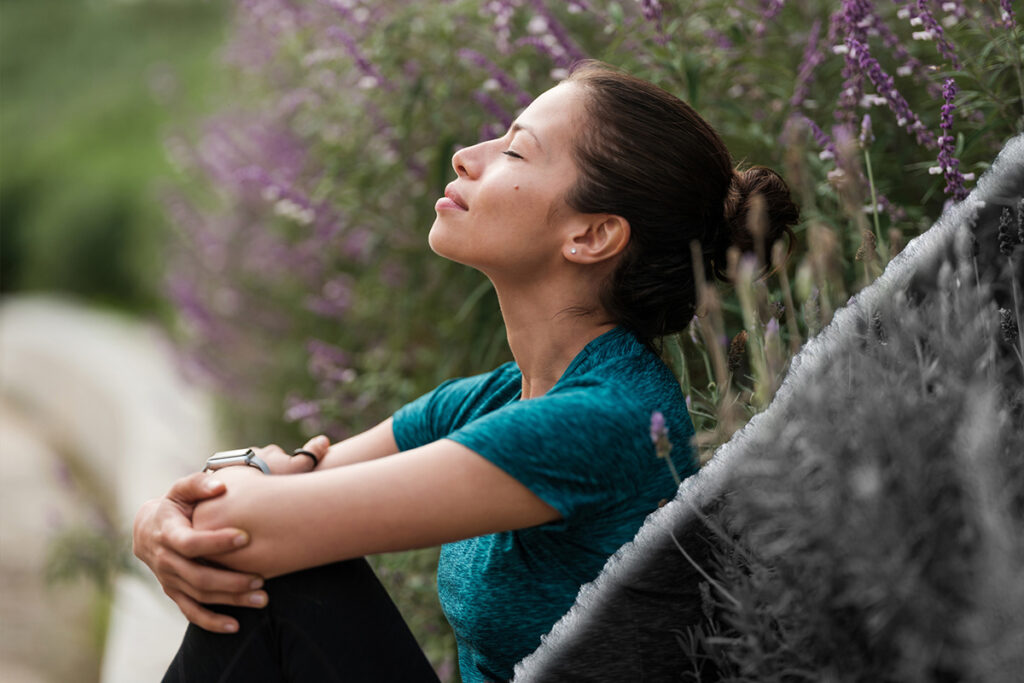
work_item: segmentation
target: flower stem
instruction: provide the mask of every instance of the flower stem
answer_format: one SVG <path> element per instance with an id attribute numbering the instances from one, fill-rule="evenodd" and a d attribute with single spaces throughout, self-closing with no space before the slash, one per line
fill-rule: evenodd
<path id="1" fill-rule="evenodd" d="M 873 222 L 876 239 L 876 243 L 883 266 L 889 262 L 889 251 L 888 246 L 882 239 L 879 218 L 877 194 L 869 151 L 865 147 L 864 152 L 865 166 L 867 174 L 871 197 Z"/>

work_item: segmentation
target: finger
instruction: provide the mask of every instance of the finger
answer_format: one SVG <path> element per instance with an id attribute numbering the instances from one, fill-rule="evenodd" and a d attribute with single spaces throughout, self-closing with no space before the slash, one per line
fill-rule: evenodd
<path id="1" fill-rule="evenodd" d="M 305 443 L 303 447 L 304 450 L 308 450 L 316 454 L 318 459 L 321 459 L 326 456 L 330 445 L 330 442 L 327 436 L 321 434 L 312 438 Z"/>
<path id="2" fill-rule="evenodd" d="M 162 530 L 162 536 L 165 544 L 176 553 L 188 558 L 194 558 L 219 555 L 233 551 L 245 546 L 249 543 L 250 538 L 247 533 L 239 529 L 230 527 L 222 529 L 197 531 L 190 525 L 178 521 L 166 523 Z"/>
<path id="3" fill-rule="evenodd" d="M 166 592 L 177 605 L 188 621 L 203 629 L 217 633 L 234 633 L 238 631 L 239 627 L 237 620 L 226 615 L 219 614 L 207 609 L 185 594 L 174 591 Z"/>
<path id="4" fill-rule="evenodd" d="M 293 459 L 297 462 L 292 471 L 301 472 L 306 472 L 311 470 L 318 466 L 321 460 L 327 455 L 330 444 L 329 439 L 323 435 L 319 435 L 307 441 L 304 446 L 293 451 Z"/>
<path id="5" fill-rule="evenodd" d="M 223 482 L 202 471 L 176 480 L 167 494 L 167 498 L 182 504 L 190 505 L 203 500 L 221 495 L 226 489 Z"/>
<path id="6" fill-rule="evenodd" d="M 185 590 L 174 583 L 172 589 L 178 591 L 193 600 L 203 605 L 226 605 L 250 608 L 261 608 L 266 606 L 268 602 L 268 595 L 266 591 L 251 591 L 244 593 L 225 593 Z"/>
<path id="7" fill-rule="evenodd" d="M 166 564 L 168 583 L 173 583 L 174 587 L 185 592 L 195 599 L 205 602 L 204 594 L 218 593 L 239 595 L 260 589 L 264 583 L 263 579 L 257 575 L 225 569 L 188 560 L 184 558 L 168 558 Z"/>

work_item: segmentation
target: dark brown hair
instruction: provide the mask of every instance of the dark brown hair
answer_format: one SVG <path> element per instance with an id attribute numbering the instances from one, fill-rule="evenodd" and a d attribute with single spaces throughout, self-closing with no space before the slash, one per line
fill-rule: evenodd
<path id="1" fill-rule="evenodd" d="M 697 294 L 690 243 L 695 240 L 700 243 L 706 273 L 726 280 L 726 253 L 732 245 L 743 251 L 755 251 L 755 237 L 747 226 L 753 195 L 762 196 L 767 216 L 764 238 L 766 252 L 784 234 L 793 245 L 792 227 L 800 216 L 784 180 L 772 170 L 758 165 L 743 171 L 734 170 L 731 157 L 716 131 L 683 101 L 652 84 L 591 60 L 578 64 L 566 80 L 584 87 L 586 118 L 572 146 L 580 178 L 565 198 L 570 206 L 584 213 L 607 213 L 622 216 L 630 223 L 632 237 L 601 296 L 601 303 L 616 322 L 632 330 L 648 346 L 655 338 L 684 329 L 694 315 Z"/>

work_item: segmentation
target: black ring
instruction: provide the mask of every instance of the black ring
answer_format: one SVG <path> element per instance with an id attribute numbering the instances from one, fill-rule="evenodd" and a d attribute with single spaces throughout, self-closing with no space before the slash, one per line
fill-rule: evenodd
<path id="1" fill-rule="evenodd" d="M 317 467 L 319 464 L 319 460 L 317 456 L 312 452 L 306 449 L 301 448 L 297 448 L 292 451 L 292 456 L 303 455 L 309 456 L 314 462 L 314 467 Z"/>

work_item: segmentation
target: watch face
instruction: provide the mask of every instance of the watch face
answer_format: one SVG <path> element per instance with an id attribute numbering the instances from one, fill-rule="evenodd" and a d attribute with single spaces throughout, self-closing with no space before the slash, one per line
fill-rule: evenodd
<path id="1" fill-rule="evenodd" d="M 215 452 L 211 458 L 212 459 L 224 457 L 244 457 L 253 453 L 252 448 L 242 448 L 238 449 L 225 451 Z"/>

